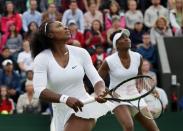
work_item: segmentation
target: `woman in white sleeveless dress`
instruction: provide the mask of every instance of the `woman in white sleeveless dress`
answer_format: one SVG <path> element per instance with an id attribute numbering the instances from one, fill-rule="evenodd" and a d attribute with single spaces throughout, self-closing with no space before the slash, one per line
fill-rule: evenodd
<path id="1" fill-rule="evenodd" d="M 108 56 L 99 69 L 99 74 L 104 80 L 106 77 L 108 73 L 110 77 L 110 83 L 109 87 L 110 89 L 114 87 L 122 81 L 131 77 L 138 76 L 136 75 L 141 74 L 141 63 L 142 59 L 140 54 L 137 53 L 130 50 L 131 44 L 131 40 L 129 39 L 129 35 L 130 35 L 129 31 L 125 29 L 121 30 L 123 31 L 119 31 L 113 34 L 112 38 L 113 44 L 114 49 L 116 49 L 116 52 L 110 56 Z M 134 101 L 132 105 L 126 102 L 116 103 L 118 102 L 113 102 L 113 105 L 111 105 L 111 108 L 120 123 L 125 131 L 134 131 L 133 122 L 131 115 L 141 123 L 146 130 L 151 131 L 157 131 L 159 130 L 154 120 L 150 120 L 141 115 L 136 108 L 133 107 L 134 105 L 137 106 L 137 101 Z M 131 89 L 125 88 L 123 90 L 124 94 L 129 95 L 129 92 L 135 92 L 139 93 L 135 87 L 133 88 L 129 88 Z M 141 104 L 141 108 L 148 111 L 145 102 Z"/>
<path id="2" fill-rule="evenodd" d="M 94 67 L 91 60 L 90 56 L 86 50 L 81 48 L 67 45 L 66 44 L 69 38 L 70 34 L 69 30 L 60 22 L 57 21 L 53 22 L 49 21 L 44 23 L 40 27 L 39 31 L 35 35 L 32 41 L 31 46 L 32 55 L 34 58 L 34 72 L 33 83 L 35 95 L 41 99 L 52 103 L 53 111 L 53 122 L 55 126 L 55 131 L 89 131 L 93 128 L 95 124 L 95 120 L 101 116 L 105 115 L 109 110 L 105 104 L 99 104 L 105 102 L 100 96 L 101 94 L 102 96 L 105 89 L 105 85 L 103 81 Z M 84 87 L 83 80 L 85 74 L 87 75 L 94 87 L 97 102 L 89 104 L 83 106 L 83 101 L 90 98 Z"/>

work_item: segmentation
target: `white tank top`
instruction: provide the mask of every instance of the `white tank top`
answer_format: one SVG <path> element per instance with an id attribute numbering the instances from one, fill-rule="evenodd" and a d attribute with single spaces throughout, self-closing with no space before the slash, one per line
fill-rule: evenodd
<path id="1" fill-rule="evenodd" d="M 120 60 L 119 55 L 118 57 L 118 52 L 116 52 L 110 56 L 109 55 L 106 59 L 106 61 L 108 65 L 110 70 L 109 72 L 110 78 L 110 82 L 109 89 L 111 89 L 115 87 L 116 85 L 125 80 L 132 77 L 136 76 L 138 73 L 138 71 L 140 64 L 141 55 L 138 53 L 131 51 L 129 51 L 130 57 L 130 65 L 128 69 L 124 67 Z"/>

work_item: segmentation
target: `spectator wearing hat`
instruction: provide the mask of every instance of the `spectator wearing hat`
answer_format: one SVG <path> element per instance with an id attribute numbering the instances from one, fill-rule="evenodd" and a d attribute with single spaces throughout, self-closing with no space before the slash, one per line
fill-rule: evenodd
<path id="1" fill-rule="evenodd" d="M 94 2 L 93 2 L 89 4 L 89 11 L 88 11 L 84 14 L 85 26 L 85 31 L 87 29 L 91 29 L 92 22 L 97 19 L 98 20 L 102 23 L 103 26 L 103 14 L 98 10 L 97 9 L 96 3 Z"/>
<path id="2" fill-rule="evenodd" d="M 142 43 L 142 36 L 145 32 L 144 25 L 143 26 L 143 21 L 139 19 L 138 18 L 135 22 L 134 27 L 135 28 L 130 30 L 131 35 L 130 36 L 132 45 L 131 49 L 132 47 L 132 50 L 135 50 L 138 45 Z"/>
<path id="3" fill-rule="evenodd" d="M 27 82 L 26 80 L 25 86 L 26 92 L 24 94 L 20 95 L 19 99 L 18 97 L 17 107 L 16 105 L 17 113 L 21 114 L 19 113 L 39 113 L 41 111 L 41 107 L 40 104 L 39 99 L 38 99 L 34 96 L 33 83 L 33 82 L 28 80 Z"/>
<path id="4" fill-rule="evenodd" d="M 17 13 L 15 12 L 15 8 L 13 3 L 10 1 L 8 1 L 7 3 L 6 1 L 5 8 L 4 12 L 1 18 L 0 19 L 0 29 L 3 34 L 7 33 L 9 29 L 8 23 L 11 22 L 12 24 L 12 21 L 15 25 L 15 29 L 17 33 L 21 31 L 22 27 L 22 21 L 21 16 Z M 1 4 L 3 5 L 2 2 Z"/>
<path id="5" fill-rule="evenodd" d="M 0 85 L 4 85 L 7 86 L 10 97 L 16 102 L 18 97 L 21 92 L 21 90 L 20 77 L 18 73 L 14 71 L 13 67 L 13 63 L 12 60 L 8 59 L 4 60 L 2 63 L 3 69 L 0 69 Z"/>
<path id="6" fill-rule="evenodd" d="M 77 25 L 79 31 L 83 33 L 84 31 L 84 19 L 83 12 L 79 9 L 76 1 L 71 1 L 70 5 L 69 6 L 70 9 L 69 9 L 64 12 L 62 20 L 63 24 L 68 26 L 68 24 L 69 20 L 74 19 L 76 21 Z"/>
<path id="7" fill-rule="evenodd" d="M 4 47 L 1 52 L 0 55 L 0 63 L 2 63 L 4 60 L 9 59 L 13 61 L 13 64 L 15 66 L 16 66 L 16 62 L 14 61 L 13 60 L 13 56 L 12 58 L 11 53 L 9 49 L 10 48 Z M 0 64 L 0 68 L 4 68 L 2 66 L 2 64 Z"/>
<path id="8" fill-rule="evenodd" d="M 143 15 L 141 11 L 139 10 L 137 10 L 137 2 L 134 0 L 129 0 L 128 3 L 128 8 L 129 10 L 125 13 L 126 23 L 126 27 L 133 30 L 134 28 L 134 26 L 137 20 L 141 20 L 139 21 L 143 22 Z"/>
<path id="9" fill-rule="evenodd" d="M 36 22 L 39 27 L 41 23 L 41 17 L 42 19 L 41 14 L 41 13 L 36 10 L 37 8 L 37 1 L 35 0 L 31 0 L 29 1 L 30 7 L 27 11 L 23 13 L 22 17 L 23 23 L 23 28 L 24 32 L 27 32 L 28 30 L 28 26 L 32 21 Z"/>
<path id="10" fill-rule="evenodd" d="M 79 31 L 78 32 L 78 28 L 75 20 L 73 19 L 74 20 L 69 20 L 68 25 L 69 31 L 70 29 L 71 37 L 68 43 L 68 44 L 73 45 L 79 46 L 80 47 L 84 47 L 84 38 L 83 34 Z"/>
<path id="11" fill-rule="evenodd" d="M 48 20 L 53 21 L 61 21 L 62 17 L 61 19 L 62 15 L 57 11 L 56 5 L 54 3 L 50 3 L 48 7 L 47 11 L 43 12 L 42 18 L 42 22 L 46 21 L 50 21 Z"/>

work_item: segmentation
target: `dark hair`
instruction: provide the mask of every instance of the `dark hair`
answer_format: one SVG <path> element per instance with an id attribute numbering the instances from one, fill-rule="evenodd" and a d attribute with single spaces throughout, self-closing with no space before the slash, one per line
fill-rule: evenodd
<path id="1" fill-rule="evenodd" d="M 12 4 L 13 6 L 13 14 L 16 14 L 15 9 L 15 7 L 12 1 L 7 1 L 4 9 L 4 16 L 7 16 L 8 15 L 7 6 L 8 4 Z"/>
<path id="2" fill-rule="evenodd" d="M 50 29 L 50 24 L 54 22 L 50 21 L 46 21 L 44 22 L 40 25 L 40 26 L 38 30 L 34 35 L 33 33 L 33 37 L 31 39 L 30 44 L 32 57 L 34 58 L 41 52 L 46 49 L 51 49 L 53 48 L 52 41 L 48 36 L 49 35 L 47 35 Z"/>
<path id="3" fill-rule="evenodd" d="M 97 19 L 96 19 L 94 20 L 93 20 L 91 28 L 91 32 L 94 36 L 96 34 L 95 30 L 93 28 L 93 24 L 94 22 L 98 22 L 100 24 L 100 28 L 99 29 L 101 33 L 103 29 L 102 27 L 102 23 Z"/>
<path id="4" fill-rule="evenodd" d="M 110 35 L 110 39 L 112 42 L 115 35 L 116 34 L 121 32 L 123 30 L 118 30 L 114 32 Z"/>
<path id="5" fill-rule="evenodd" d="M 9 97 L 7 93 L 6 98 L 6 104 L 9 105 L 12 103 L 9 101 Z M 5 85 L 1 85 L 0 88 L 0 93 L 1 95 L 1 88 L 3 88 L 3 87 L 7 89 L 6 87 L 8 86 Z M 0 96 L 0 107 L 2 104 L 2 97 Z"/>
<path id="6" fill-rule="evenodd" d="M 70 0 L 70 6 L 72 3 L 76 3 L 77 5 L 77 0 Z"/>

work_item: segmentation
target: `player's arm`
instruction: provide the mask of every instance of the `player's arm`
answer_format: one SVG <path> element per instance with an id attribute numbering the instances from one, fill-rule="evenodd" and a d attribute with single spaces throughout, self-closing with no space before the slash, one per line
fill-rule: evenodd
<path id="1" fill-rule="evenodd" d="M 138 75 L 142 75 L 142 70 L 143 58 L 141 56 L 140 60 L 140 64 L 138 70 Z"/>
<path id="2" fill-rule="evenodd" d="M 106 61 L 104 61 L 98 71 L 99 75 L 101 76 L 103 80 L 105 80 L 107 76 L 109 71 L 109 67 Z"/>

